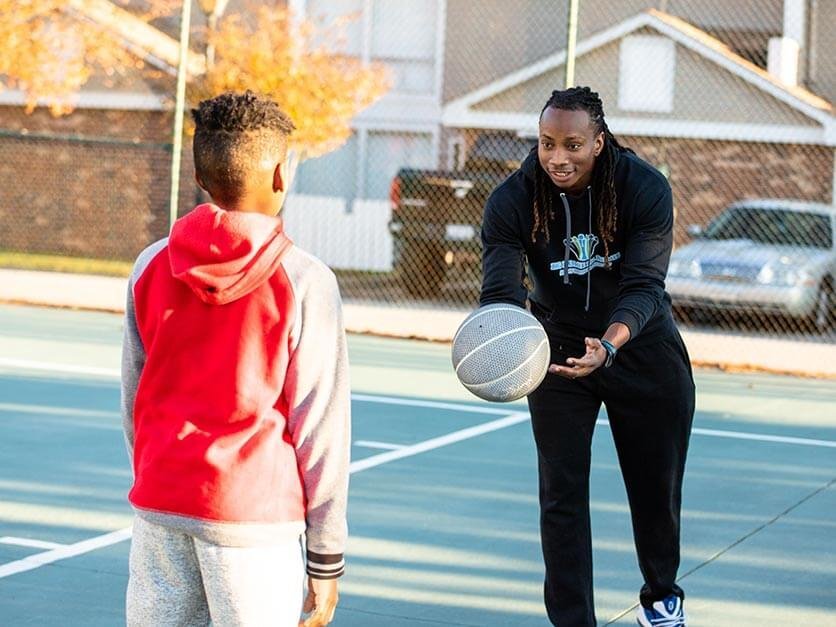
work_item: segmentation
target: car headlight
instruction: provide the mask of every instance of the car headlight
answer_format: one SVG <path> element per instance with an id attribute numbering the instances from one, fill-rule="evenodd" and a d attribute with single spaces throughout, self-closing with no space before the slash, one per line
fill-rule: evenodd
<path id="1" fill-rule="evenodd" d="M 757 281 L 762 284 L 767 285 L 783 285 L 790 286 L 810 283 L 810 275 L 804 270 L 782 262 L 779 264 L 766 264 L 760 271 L 757 276 Z"/>
<path id="2" fill-rule="evenodd" d="M 771 284 L 775 283 L 776 275 L 775 270 L 769 265 L 765 265 L 759 272 L 756 278 L 757 281 L 762 284 Z"/>
<path id="3" fill-rule="evenodd" d="M 702 271 L 700 263 L 698 260 L 685 260 L 673 259 L 670 261 L 668 274 L 673 277 L 696 278 L 700 278 L 702 275 Z"/>

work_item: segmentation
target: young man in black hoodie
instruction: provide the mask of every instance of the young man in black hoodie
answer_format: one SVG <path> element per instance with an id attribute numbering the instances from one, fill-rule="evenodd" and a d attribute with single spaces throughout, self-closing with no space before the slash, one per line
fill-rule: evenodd
<path id="1" fill-rule="evenodd" d="M 600 98 L 586 86 L 553 92 L 540 115 L 538 147 L 511 176 L 494 191 L 486 205 L 482 227 L 483 279 L 480 304 L 507 302 L 525 306 L 527 300 L 549 335 L 553 363 L 543 384 L 528 397 L 538 454 L 542 546 L 546 569 L 544 602 L 552 624 L 571 627 L 595 625 L 589 504 L 589 478 L 592 434 L 602 401 L 606 407 L 629 500 L 639 564 L 644 579 L 637 618 L 640 625 L 684 626 L 683 592 L 675 583 L 679 562 L 681 487 L 694 409 L 694 384 L 687 352 L 674 323 L 664 282 L 672 246 L 672 193 L 663 174 L 620 145 L 607 127 Z M 529 294 L 523 282 L 527 274 L 532 288 Z"/>

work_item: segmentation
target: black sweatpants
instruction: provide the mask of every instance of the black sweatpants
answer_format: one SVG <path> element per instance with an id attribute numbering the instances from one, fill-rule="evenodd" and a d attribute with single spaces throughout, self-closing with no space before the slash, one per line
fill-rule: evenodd
<path id="1" fill-rule="evenodd" d="M 528 397 L 538 455 L 541 517 L 541 540 L 546 569 L 545 602 L 550 622 L 561 627 L 595 626 L 589 503 L 589 481 L 592 435 L 601 403 L 605 404 L 631 509 L 634 539 L 644 584 L 639 598 L 646 607 L 672 593 L 684 596 L 675 581 L 680 559 L 680 516 L 682 480 L 695 403 L 695 390 L 687 351 L 678 332 L 668 337 L 644 346 L 624 346 L 609 369 L 600 368 L 587 377 L 570 380 L 549 373 L 539 388 Z M 566 358 L 583 356 L 583 344 L 567 344 L 551 337 L 552 363 L 565 363 Z"/>

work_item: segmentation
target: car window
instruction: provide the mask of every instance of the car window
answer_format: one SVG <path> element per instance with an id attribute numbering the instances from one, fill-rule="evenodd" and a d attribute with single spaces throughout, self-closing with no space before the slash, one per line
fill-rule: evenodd
<path id="1" fill-rule="evenodd" d="M 830 218 L 826 214 L 806 213 L 787 210 L 746 207 L 737 207 L 726 210 L 710 224 L 705 233 L 707 239 L 725 240 L 732 239 L 744 239 L 767 244 L 812 247 L 828 249 L 832 248 L 833 238 Z"/>

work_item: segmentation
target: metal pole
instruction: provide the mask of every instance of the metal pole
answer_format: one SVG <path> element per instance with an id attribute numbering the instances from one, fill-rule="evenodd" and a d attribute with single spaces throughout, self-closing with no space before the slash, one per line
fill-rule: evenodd
<path id="1" fill-rule="evenodd" d="M 579 4 L 580 0 L 569 0 L 567 27 L 567 47 L 565 69 L 565 88 L 567 89 L 573 86 L 575 82 L 575 62 Z"/>
<path id="2" fill-rule="evenodd" d="M 182 9 L 176 94 L 172 147 L 170 209 L 170 229 L 177 218 L 183 128 L 183 124 L 189 43 L 191 0 L 184 0 Z"/>

